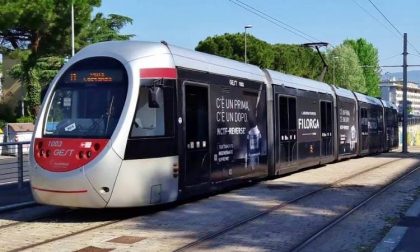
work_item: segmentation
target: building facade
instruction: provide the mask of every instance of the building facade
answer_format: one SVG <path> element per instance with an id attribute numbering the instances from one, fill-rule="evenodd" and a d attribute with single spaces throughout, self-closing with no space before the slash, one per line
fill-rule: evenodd
<path id="1" fill-rule="evenodd" d="M 403 100 L 403 84 L 402 80 L 397 80 L 393 78 L 389 80 L 383 80 L 380 84 L 381 94 L 381 98 L 390 102 L 394 104 L 398 107 L 398 112 L 402 114 Z M 418 84 L 413 82 L 407 82 L 407 93 L 408 107 L 409 115 L 420 116 L 420 88 Z"/>

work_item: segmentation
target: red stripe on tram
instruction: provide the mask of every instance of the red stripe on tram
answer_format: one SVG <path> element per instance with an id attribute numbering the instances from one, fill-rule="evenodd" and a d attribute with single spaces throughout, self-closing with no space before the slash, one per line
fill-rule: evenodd
<path id="1" fill-rule="evenodd" d="M 86 189 L 76 190 L 54 190 L 41 188 L 35 187 L 31 187 L 34 189 L 40 191 L 55 193 L 86 193 L 87 191 Z"/>
<path id="2" fill-rule="evenodd" d="M 145 69 L 140 69 L 140 78 L 150 78 L 148 79 L 155 78 L 177 79 L 177 72 L 175 68 L 143 68 Z"/>

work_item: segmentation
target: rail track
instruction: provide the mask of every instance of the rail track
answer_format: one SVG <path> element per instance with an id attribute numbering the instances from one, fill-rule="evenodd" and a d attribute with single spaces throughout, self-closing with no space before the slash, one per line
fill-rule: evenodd
<path id="1" fill-rule="evenodd" d="M 388 165 L 401 161 L 402 157 L 364 170 L 342 178 L 313 190 L 288 201 L 280 203 L 274 206 L 261 211 L 253 215 L 230 224 L 214 232 L 209 233 L 196 240 L 174 250 L 175 251 L 190 251 L 203 244 L 243 225 L 249 223 L 270 213 L 308 198 L 327 189 L 336 187 L 341 183 Z M 32 248 L 84 233 L 120 222 L 143 215 L 158 211 L 163 208 L 155 207 L 145 210 L 140 215 L 138 209 L 135 211 L 126 211 L 122 214 L 115 216 L 110 220 L 106 214 L 100 217 L 85 216 L 91 223 L 85 227 L 82 227 L 78 230 L 76 229 L 71 232 L 59 234 L 46 239 L 9 250 L 10 251 L 19 251 Z M 25 222 L 33 222 L 41 220 L 46 223 L 53 223 L 63 221 L 74 221 L 76 215 L 83 215 L 85 210 L 67 210 L 67 212 L 59 213 L 53 216 L 47 216 Z M 295 251 L 298 251 L 306 246 L 315 239 L 345 218 L 345 216 L 340 216 L 320 230 L 310 236 L 294 247 Z M 346 213 L 347 216 L 368 202 L 363 201 Z M 6 226 L 0 226 L 1 232 L 7 232 L 7 229 L 22 224 L 17 223 Z M 420 168 L 416 168 L 404 176 L 408 176 Z M 403 176 L 392 183 L 396 183 L 404 178 Z M 379 191 L 378 195 L 382 192 L 388 190 L 384 189 Z M 390 183 L 386 188 L 392 186 Z M 99 220 L 96 223 L 93 219 Z M 374 196 L 369 197 L 373 198 Z"/>
<path id="2" fill-rule="evenodd" d="M 80 234 L 107 226 L 130 219 L 136 217 L 153 213 L 170 207 L 170 205 L 166 206 L 158 206 L 146 208 L 118 209 L 70 209 L 62 208 L 53 214 L 42 216 L 23 222 L 18 222 L 0 226 L 0 232 L 7 232 L 7 228 L 14 228 L 21 225 L 26 225 L 29 223 L 41 222 L 45 224 L 64 223 L 72 224 L 74 221 L 86 226 L 79 229 L 76 227 L 70 232 L 53 236 L 38 242 L 29 244 L 9 250 L 7 251 L 20 251 L 33 248 L 42 245 Z"/>
<path id="3" fill-rule="evenodd" d="M 258 213 L 231 224 L 215 232 L 210 233 L 200 238 L 195 241 L 173 250 L 176 252 L 187 251 L 194 251 L 195 248 L 219 237 L 230 231 L 267 215 L 275 211 L 286 207 L 303 200 L 311 197 L 318 193 L 338 186 L 339 184 L 385 166 L 399 161 L 402 159 L 398 159 L 386 163 L 375 166 L 365 170 L 340 179 L 312 191 L 306 193 L 289 201 L 283 202 Z M 420 167 L 416 167 L 375 192 L 368 197 L 364 199 L 344 213 L 336 218 L 332 221 L 307 237 L 292 248 L 291 251 L 299 251 L 309 245 L 313 241 L 359 209 L 387 190 L 394 185 L 420 169 Z"/>
<path id="4" fill-rule="evenodd" d="M 420 167 L 417 167 L 397 178 L 395 180 L 379 189 L 368 197 L 364 199 L 359 202 L 354 206 L 349 209 L 343 214 L 339 216 L 317 231 L 307 237 L 289 251 L 296 252 L 300 251 L 305 248 L 319 237 L 324 234 L 331 229 L 347 218 L 362 207 L 366 205 L 371 202 L 386 191 L 398 183 L 410 176 L 414 173 L 420 170 Z"/>

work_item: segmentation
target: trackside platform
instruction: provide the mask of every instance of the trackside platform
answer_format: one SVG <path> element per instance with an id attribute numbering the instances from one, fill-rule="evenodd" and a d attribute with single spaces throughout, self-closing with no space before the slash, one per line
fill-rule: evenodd
<path id="1" fill-rule="evenodd" d="M 29 182 L 24 182 L 22 188 L 18 188 L 18 184 L 14 183 L 0 185 L 0 208 L 11 205 L 19 204 L 25 202 L 33 201 L 33 199 Z"/>
<path id="2" fill-rule="evenodd" d="M 420 198 L 418 198 L 396 225 L 392 228 L 379 244 L 378 244 L 373 252 L 405 251 L 403 252 L 415 252 L 419 251 L 420 245 Z"/>

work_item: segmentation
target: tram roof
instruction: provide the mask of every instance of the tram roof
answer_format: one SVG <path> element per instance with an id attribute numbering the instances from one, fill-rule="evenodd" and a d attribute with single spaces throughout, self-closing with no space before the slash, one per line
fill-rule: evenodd
<path id="1" fill-rule="evenodd" d="M 369 96 L 356 92 L 353 93 L 356 95 L 358 101 L 364 102 L 370 104 L 378 105 L 383 106 L 383 105 L 379 99 Z"/>
<path id="2" fill-rule="evenodd" d="M 397 106 L 389 101 L 381 99 L 382 103 L 383 103 L 384 107 L 396 109 L 394 110 L 397 110 Z"/>
<path id="3" fill-rule="evenodd" d="M 92 54 L 99 55 L 103 54 L 108 55 L 113 54 L 118 55 L 128 61 L 131 61 L 139 58 L 148 57 L 155 55 L 169 54 L 173 57 L 174 66 L 186 68 L 223 75 L 247 79 L 261 82 L 265 82 L 266 80 L 264 73 L 259 67 L 241 62 L 184 48 L 172 45 L 166 45 L 161 42 L 127 41 L 108 41 L 94 44 L 85 48 L 75 55 L 74 60 L 76 60 L 80 57 L 85 57 Z"/>
<path id="4" fill-rule="evenodd" d="M 258 67 L 254 65 L 248 64 L 214 55 L 209 54 L 187 49 L 171 45 L 168 45 L 174 60 L 175 65 L 181 67 L 203 71 L 217 74 L 243 78 L 256 81 L 263 82 L 265 81 L 265 76 L 262 70 Z"/>
<path id="5" fill-rule="evenodd" d="M 274 84 L 278 85 L 282 85 L 293 88 L 305 90 L 330 94 L 334 94 L 332 89 L 331 86 L 325 83 L 314 80 L 308 79 L 287 74 L 271 70 L 267 70 L 272 79 L 273 83 Z"/>
<path id="6" fill-rule="evenodd" d="M 353 92 L 347 89 L 335 86 L 332 86 L 335 91 L 335 93 L 339 96 L 349 98 L 353 100 L 356 100 L 356 98 Z"/>
<path id="7" fill-rule="evenodd" d="M 81 57 L 94 56 L 108 56 L 117 55 L 123 58 L 127 61 L 135 60 L 139 58 L 148 57 L 155 55 L 164 54 L 169 54 L 168 50 L 163 44 L 156 42 L 130 41 L 108 41 L 104 42 L 101 42 L 90 45 L 84 48 L 79 52 L 71 59 Z"/>

